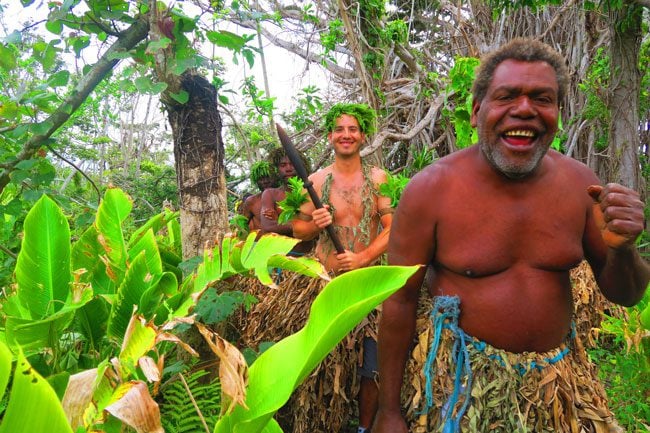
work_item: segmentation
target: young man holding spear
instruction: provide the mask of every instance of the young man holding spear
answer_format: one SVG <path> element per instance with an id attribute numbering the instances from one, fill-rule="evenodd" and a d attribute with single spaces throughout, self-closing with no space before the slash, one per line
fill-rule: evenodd
<path id="1" fill-rule="evenodd" d="M 304 240 L 317 239 L 315 254 L 329 272 L 339 273 L 377 264 L 379 257 L 386 251 L 392 218 L 391 199 L 379 193 L 379 186 L 387 180 L 386 173 L 380 168 L 363 164 L 359 153 L 368 135 L 374 132 L 376 116 L 373 110 L 364 104 L 335 104 L 326 115 L 326 126 L 328 133 L 328 140 L 334 151 L 334 163 L 308 177 L 324 206 L 319 208 L 311 200 L 302 206 L 299 214 L 293 221 L 293 236 Z M 366 337 L 363 342 L 364 351 L 359 398 L 359 431 L 363 432 L 371 426 L 377 408 L 376 361 L 376 341 L 371 337 Z M 328 232 L 333 230 L 340 241 L 339 252 L 335 247 Z"/>

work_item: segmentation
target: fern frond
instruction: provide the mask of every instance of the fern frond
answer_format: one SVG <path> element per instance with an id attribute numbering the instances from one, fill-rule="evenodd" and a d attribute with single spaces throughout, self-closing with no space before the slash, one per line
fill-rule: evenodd
<path id="1" fill-rule="evenodd" d="M 162 425 L 166 433 L 196 433 L 206 431 L 203 422 L 204 419 L 211 432 L 219 417 L 221 409 L 221 388 L 218 379 L 207 381 L 208 370 L 198 370 L 184 377 L 187 387 L 180 378 L 172 381 L 162 389 L 160 408 Z M 196 407 L 200 409 L 200 415 L 197 411 Z M 186 390 L 190 390 L 191 396 Z"/>

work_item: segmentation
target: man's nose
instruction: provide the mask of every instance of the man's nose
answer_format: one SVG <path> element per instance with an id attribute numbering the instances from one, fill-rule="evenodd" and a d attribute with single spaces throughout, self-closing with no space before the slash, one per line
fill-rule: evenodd
<path id="1" fill-rule="evenodd" d="M 514 106 L 511 110 L 511 114 L 515 116 L 524 117 L 531 117 L 536 115 L 537 111 L 529 96 L 523 95 L 516 98 Z"/>

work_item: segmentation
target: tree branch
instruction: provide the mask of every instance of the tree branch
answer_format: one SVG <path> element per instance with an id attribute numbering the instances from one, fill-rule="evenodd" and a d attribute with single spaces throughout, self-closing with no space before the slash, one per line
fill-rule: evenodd
<path id="1" fill-rule="evenodd" d="M 632 0 L 632 2 L 637 4 L 648 9 L 650 9 L 650 0 Z"/>
<path id="2" fill-rule="evenodd" d="M 310 63 L 320 64 L 333 74 L 339 77 L 343 80 L 356 78 L 354 71 L 340 66 L 326 59 L 321 55 L 305 49 L 302 45 L 279 38 L 274 34 L 269 31 L 262 26 L 260 30 L 263 36 L 268 40 L 275 45 L 299 56 Z M 257 30 L 255 21 L 244 21 L 232 18 L 231 21 L 243 27 L 253 30 Z"/>
<path id="3" fill-rule="evenodd" d="M 149 29 L 149 24 L 147 16 L 142 16 L 128 28 L 106 52 L 83 78 L 79 82 L 68 98 L 44 121 L 39 124 L 47 126 L 47 131 L 42 134 L 32 136 L 25 144 L 22 150 L 7 168 L 0 171 L 0 192 L 2 192 L 10 180 L 10 175 L 19 162 L 32 158 L 40 147 L 64 124 L 86 99 L 94 89 L 106 76 L 120 60 L 115 55 L 129 50 L 146 37 Z"/>
<path id="4" fill-rule="evenodd" d="M 361 152 L 362 156 L 367 156 L 382 146 L 384 141 L 389 138 L 397 141 L 401 140 L 406 141 L 410 140 L 414 137 L 433 121 L 437 112 L 442 106 L 444 102 L 450 95 L 441 93 L 431 105 L 426 115 L 405 134 L 394 133 L 387 130 L 384 130 L 377 134 L 370 145 L 365 148 L 363 148 Z"/>

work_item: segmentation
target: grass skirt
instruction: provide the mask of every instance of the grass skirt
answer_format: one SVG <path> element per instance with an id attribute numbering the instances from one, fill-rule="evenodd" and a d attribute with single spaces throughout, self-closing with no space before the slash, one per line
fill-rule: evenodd
<path id="1" fill-rule="evenodd" d="M 563 346 L 546 353 L 511 353 L 487 345 L 480 351 L 472 344 L 468 344 L 469 356 L 473 378 L 470 403 L 460 423 L 460 430 L 464 432 L 497 432 L 508 433 L 531 432 L 596 433 L 621 431 L 607 406 L 606 393 L 598 378 L 595 366 L 588 360 L 584 345 L 592 343 L 591 330 L 600 323 L 600 310 L 611 307 L 597 292 L 589 270 L 584 264 L 573 274 L 576 333 Z M 433 405 L 429 413 L 422 413 L 425 406 L 425 380 L 424 367 L 432 340 L 433 328 L 430 316 L 432 303 L 428 295 L 420 304 L 417 326 L 418 340 L 408 363 L 401 400 L 406 403 L 406 417 L 411 433 L 441 432 L 442 409 L 454 388 L 455 361 L 450 358 L 454 337 L 450 331 L 443 330 L 439 351 L 433 366 Z M 533 362 L 541 368 L 530 368 L 522 375 L 519 366 L 530 366 Z M 570 349 L 564 357 L 557 355 L 565 348 Z M 543 360 L 562 358 L 553 364 Z M 456 410 L 461 406 L 464 400 L 461 394 Z"/>

